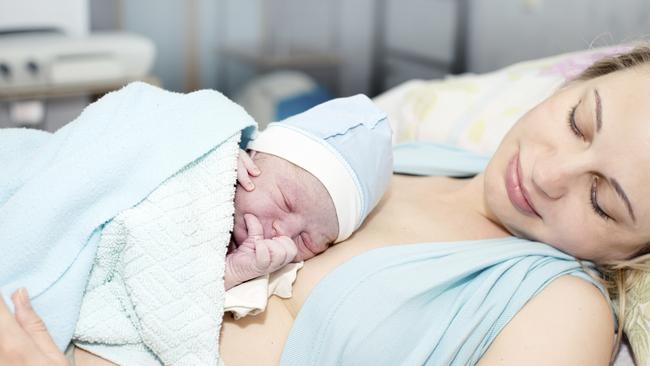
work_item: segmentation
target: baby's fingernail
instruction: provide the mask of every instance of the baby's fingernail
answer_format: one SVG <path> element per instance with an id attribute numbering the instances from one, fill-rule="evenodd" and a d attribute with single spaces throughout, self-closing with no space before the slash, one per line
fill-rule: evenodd
<path id="1" fill-rule="evenodd" d="M 250 190 L 254 189 L 254 184 L 252 182 L 248 182 L 247 184 L 246 182 L 246 187 Z"/>
<path id="2" fill-rule="evenodd" d="M 257 175 L 261 173 L 261 172 L 258 168 L 254 168 L 253 167 L 252 172 Z"/>

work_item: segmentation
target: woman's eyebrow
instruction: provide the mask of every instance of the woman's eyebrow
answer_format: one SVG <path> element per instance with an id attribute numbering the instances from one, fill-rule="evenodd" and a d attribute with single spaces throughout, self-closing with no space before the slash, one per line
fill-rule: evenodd
<path id="1" fill-rule="evenodd" d="M 634 223 L 635 221 L 636 224 L 636 220 L 634 212 L 629 199 L 620 185 L 616 180 L 616 179 L 610 177 L 609 180 L 614 189 L 619 197 L 623 200 L 628 210 L 628 212 Z"/>
<path id="2" fill-rule="evenodd" d="M 602 103 L 600 95 L 597 89 L 594 89 L 595 100 L 596 114 L 597 132 L 601 132 L 600 131 L 602 127 Z"/>

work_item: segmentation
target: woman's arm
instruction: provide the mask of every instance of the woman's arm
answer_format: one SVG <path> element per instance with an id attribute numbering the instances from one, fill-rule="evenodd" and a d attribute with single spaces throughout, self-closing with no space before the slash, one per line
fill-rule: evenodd
<path id="1" fill-rule="evenodd" d="M 503 329 L 479 362 L 480 366 L 507 365 L 572 365 L 608 365 L 614 342 L 614 325 L 613 314 L 607 301 L 599 290 L 590 283 L 571 275 L 565 275 L 555 280 L 525 305 Z"/>

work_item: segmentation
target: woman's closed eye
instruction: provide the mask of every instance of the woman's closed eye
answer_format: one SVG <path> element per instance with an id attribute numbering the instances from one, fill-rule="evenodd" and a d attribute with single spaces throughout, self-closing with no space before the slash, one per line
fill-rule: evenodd
<path id="1" fill-rule="evenodd" d="M 570 109 L 568 116 L 568 123 L 570 128 L 574 135 L 583 140 L 585 140 L 585 136 L 582 132 L 578 126 L 576 122 L 576 113 L 577 109 L 580 104 L 580 102 L 577 103 L 577 104 Z"/>
<path id="2" fill-rule="evenodd" d="M 599 178 L 595 175 L 590 186 L 589 195 L 589 204 L 594 212 L 595 213 L 606 221 L 613 218 L 602 209 L 598 203 L 597 194 L 598 182 Z M 578 126 L 576 120 L 576 112 L 581 102 L 580 101 L 570 109 L 568 117 L 568 123 L 571 130 L 575 136 L 585 141 L 585 136 Z"/>
<path id="3" fill-rule="evenodd" d="M 591 182 L 590 193 L 590 198 L 589 203 L 594 212 L 600 217 L 607 221 L 614 218 L 609 215 L 602 209 L 598 203 L 597 194 L 598 185 L 599 177 L 595 175 Z"/>

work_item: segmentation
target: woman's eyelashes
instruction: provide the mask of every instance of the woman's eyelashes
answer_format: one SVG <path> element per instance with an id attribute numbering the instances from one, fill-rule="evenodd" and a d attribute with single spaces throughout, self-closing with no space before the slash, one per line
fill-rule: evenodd
<path id="1" fill-rule="evenodd" d="M 585 138 L 584 134 L 582 132 L 577 125 L 576 120 L 576 113 L 577 109 L 580 104 L 580 102 L 577 103 L 577 104 L 570 109 L 568 116 L 568 122 L 570 129 L 571 129 L 575 136 L 584 140 Z"/>
<path id="2" fill-rule="evenodd" d="M 590 205 L 592 209 L 598 216 L 602 218 L 606 221 L 612 218 L 599 206 L 597 198 L 597 194 L 598 182 L 599 178 L 595 176 L 592 181 L 590 192 Z"/>

